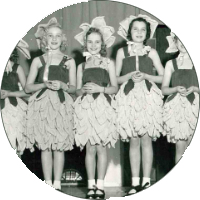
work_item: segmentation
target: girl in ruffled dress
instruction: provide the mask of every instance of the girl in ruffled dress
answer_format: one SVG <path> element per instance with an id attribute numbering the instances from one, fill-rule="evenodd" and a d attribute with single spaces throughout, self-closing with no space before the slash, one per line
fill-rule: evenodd
<path id="1" fill-rule="evenodd" d="M 169 61 L 166 64 L 164 76 L 162 85 L 162 89 L 163 95 L 169 95 L 164 105 L 163 117 L 164 125 L 164 130 L 163 134 L 167 136 L 168 142 L 175 143 L 176 147 L 175 161 L 176 163 L 179 161 L 190 142 L 194 133 L 196 127 L 199 110 L 199 88 L 197 76 L 192 62 L 185 48 L 178 38 L 172 32 L 171 35 L 166 37 L 169 43 L 169 47 L 166 51 L 167 53 L 171 53 L 179 51 L 179 54 L 177 58 Z"/>
<path id="2" fill-rule="evenodd" d="M 75 93 L 76 87 L 76 68 L 74 60 L 63 53 L 66 49 L 66 38 L 61 27 L 55 18 L 53 18 L 46 24 L 42 24 L 38 26 L 38 29 L 35 35 L 39 44 L 44 54 L 41 56 L 34 59 L 31 65 L 30 72 L 27 81 L 26 88 L 26 92 L 33 93 L 29 100 L 27 119 L 27 125 L 28 147 L 32 150 L 34 143 L 41 151 L 42 166 L 45 182 L 56 189 L 61 190 L 61 181 L 60 183 L 64 165 L 64 151 L 72 150 L 74 142 L 73 123 L 73 100 L 69 93 Z M 52 170 L 54 174 L 54 181 L 52 184 Z M 36 83 L 36 77 L 38 78 Z"/>
<path id="3" fill-rule="evenodd" d="M 2 118 L 6 133 L 13 149 L 16 149 L 18 156 L 22 155 L 26 147 L 26 117 L 27 105 L 22 98 L 29 96 L 23 90 L 25 86 L 26 81 L 26 77 L 23 69 L 18 63 L 17 65 L 18 59 L 18 54 L 17 49 L 24 54 L 26 58 L 30 59 L 30 55 L 28 49 L 28 44 L 24 40 L 20 40 L 16 47 L 12 53 L 10 58 L 8 62 L 3 76 L 1 88 L 1 106 Z"/>
<path id="4" fill-rule="evenodd" d="M 160 136 L 160 132 L 162 132 L 162 107 L 163 103 L 162 98 L 162 94 L 155 83 L 161 83 L 162 81 L 164 70 L 159 57 L 157 51 L 149 46 L 145 46 L 148 39 L 153 37 L 153 35 L 158 23 L 156 21 L 145 15 L 138 15 L 137 17 L 131 16 L 120 23 L 118 34 L 128 41 L 128 46 L 118 49 L 116 60 L 116 72 L 118 84 L 121 84 L 120 90 L 116 96 L 117 106 L 117 130 L 121 137 L 122 141 L 130 141 L 130 147 L 129 154 L 131 166 L 132 178 L 132 186 L 126 195 L 130 195 L 150 186 L 150 175 L 152 167 L 153 157 L 152 140 L 156 140 Z M 140 172 L 140 164 L 142 158 L 143 178 L 141 188 L 140 184 L 140 180 L 139 176 Z M 158 77 L 154 73 L 154 66 L 158 74 Z M 140 155 L 140 148 L 142 152 Z"/>
<path id="5" fill-rule="evenodd" d="M 91 25 L 85 23 L 80 26 L 84 31 L 74 37 L 84 46 L 84 51 L 83 55 L 86 56 L 86 61 L 78 66 L 77 77 L 77 92 L 78 97 L 75 103 L 74 119 L 75 125 L 74 127 L 75 131 L 75 139 L 76 145 L 83 149 L 86 145 L 86 156 L 85 161 L 88 178 L 88 190 L 86 198 L 99 198 L 103 199 L 105 197 L 104 186 L 104 179 L 107 167 L 107 155 L 106 146 L 114 146 L 118 138 L 115 125 L 115 114 L 113 97 L 111 95 L 116 93 L 118 89 L 116 80 L 114 63 L 106 57 L 106 47 L 110 47 L 114 43 L 115 37 L 112 36 L 114 29 L 106 24 L 103 17 L 97 17 L 93 20 Z M 95 184 L 96 154 L 98 159 L 97 164 L 97 184 Z"/>

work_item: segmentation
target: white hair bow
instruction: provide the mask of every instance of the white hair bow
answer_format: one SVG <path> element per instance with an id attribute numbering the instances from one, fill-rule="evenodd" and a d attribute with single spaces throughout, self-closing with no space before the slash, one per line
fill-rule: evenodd
<path id="1" fill-rule="evenodd" d="M 60 25 L 55 17 L 51 18 L 48 22 L 49 23 L 43 24 L 39 24 L 37 30 L 35 34 L 35 36 L 37 43 L 39 50 L 40 48 L 40 43 L 42 38 L 46 32 L 47 29 L 52 26 L 55 25 L 61 28 L 61 25 Z"/>
<path id="2" fill-rule="evenodd" d="M 31 58 L 29 50 L 29 46 L 27 42 L 21 39 L 18 43 L 16 47 L 16 49 L 17 49 L 28 59 L 30 59 Z M 8 75 L 8 73 L 13 71 L 12 70 L 13 65 L 10 60 L 9 60 L 6 66 L 5 70 L 7 73 Z"/>
<path id="3" fill-rule="evenodd" d="M 169 37 L 168 35 L 166 38 L 168 42 L 169 46 L 166 50 L 166 53 L 173 53 L 178 52 L 178 49 L 176 44 L 175 41 L 174 36 L 175 38 L 175 34 L 171 32 Z"/>
<path id="4" fill-rule="evenodd" d="M 91 53 L 87 52 L 83 52 L 83 56 L 86 57 L 86 61 L 92 57 L 102 58 L 101 57 L 101 55 L 99 54 L 92 55 Z"/>
<path id="5" fill-rule="evenodd" d="M 148 53 L 151 49 L 151 47 L 149 46 L 145 46 L 141 49 L 140 50 L 140 54 L 139 54 L 138 54 L 136 50 L 137 44 L 137 43 L 132 42 L 134 41 L 129 41 L 127 42 L 128 48 L 128 53 L 130 54 L 132 51 L 135 55 L 136 54 L 140 55 L 141 54 L 142 55 L 147 54 L 147 51 Z"/>
<path id="6" fill-rule="evenodd" d="M 81 24 L 79 28 L 81 28 L 83 31 L 74 37 L 83 47 L 86 34 L 91 27 L 99 29 L 103 36 L 103 38 L 107 48 L 111 47 L 114 44 L 115 40 L 115 36 L 112 36 L 112 35 L 115 31 L 113 27 L 109 26 L 107 26 L 105 21 L 104 16 L 100 16 L 93 19 L 91 24 L 85 23 Z"/>
<path id="7" fill-rule="evenodd" d="M 130 15 L 130 16 L 119 23 L 120 25 L 117 33 L 126 40 L 128 41 L 127 37 L 129 26 L 132 21 L 133 20 L 138 18 L 142 18 L 146 20 L 146 21 L 150 23 L 150 25 L 151 33 L 150 38 L 153 38 L 154 33 L 158 25 L 158 22 L 157 21 L 150 18 L 149 16 L 140 14 L 137 16 Z"/>

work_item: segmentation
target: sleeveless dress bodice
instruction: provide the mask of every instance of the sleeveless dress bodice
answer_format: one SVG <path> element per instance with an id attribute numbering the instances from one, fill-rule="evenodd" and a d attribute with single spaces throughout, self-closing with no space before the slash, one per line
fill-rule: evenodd
<path id="1" fill-rule="evenodd" d="M 128 47 L 125 47 L 123 48 L 125 57 L 123 60 L 121 74 L 122 76 L 134 71 L 136 71 L 136 56 L 129 56 L 128 51 Z M 150 57 L 148 57 L 148 53 L 142 56 L 139 56 L 139 71 L 140 71 L 147 74 L 152 75 L 154 74 L 153 67 L 153 63 Z"/>
<path id="2" fill-rule="evenodd" d="M 69 71 L 64 64 L 65 61 L 66 63 L 67 58 L 64 57 L 60 63 L 59 65 L 50 65 L 49 68 L 48 80 L 57 80 L 61 81 L 65 83 L 68 83 L 69 81 Z M 43 78 L 45 67 L 45 62 L 43 56 L 41 56 L 40 59 L 42 63 L 42 67 L 39 68 L 38 77 L 37 81 L 40 83 L 43 83 Z"/>
<path id="3" fill-rule="evenodd" d="M 178 69 L 177 63 L 176 59 L 173 59 L 172 61 L 174 69 L 174 71 L 171 78 L 171 83 L 172 87 L 181 86 L 185 87 L 186 89 L 192 86 L 200 87 L 198 85 L 198 81 L 196 73 L 194 67 L 191 69 Z M 194 101 L 195 97 L 194 93 L 190 93 L 186 98 L 192 103 Z M 175 93 L 173 94 L 167 98 L 167 102 L 171 101 L 177 94 L 178 93 Z"/>
<path id="4" fill-rule="evenodd" d="M 83 85 L 87 83 L 88 82 L 92 82 L 98 84 L 98 85 L 106 87 L 109 83 L 110 82 L 109 77 L 109 75 L 106 69 L 98 68 L 88 68 L 84 70 L 83 76 L 82 81 L 83 79 Z"/>
<path id="5" fill-rule="evenodd" d="M 3 76 L 1 88 L 3 90 L 8 90 L 13 92 L 15 91 L 19 91 L 19 87 L 18 84 L 19 80 L 17 72 L 17 69 L 19 65 L 18 64 L 14 64 L 12 68 L 12 71 L 8 73 L 6 72 L 5 71 Z"/>
<path id="6" fill-rule="evenodd" d="M 192 69 L 178 69 L 176 60 L 174 60 L 176 59 L 172 60 L 174 68 L 174 71 L 172 75 L 171 81 L 172 87 L 181 86 L 186 87 L 184 88 L 189 88 L 190 86 L 194 86 L 198 87 L 198 81 L 195 69 L 194 70 L 194 66 Z"/>
<path id="7" fill-rule="evenodd" d="M 109 75 L 107 70 L 100 67 L 96 67 L 86 68 L 85 70 L 85 63 L 83 63 L 83 67 L 84 71 L 83 70 L 83 75 L 82 79 L 83 85 L 87 83 L 87 82 L 91 82 L 96 84 L 100 86 L 107 87 L 110 82 L 110 80 Z M 111 99 L 109 95 L 104 93 L 104 95 L 109 103 L 111 103 Z M 98 97 L 100 93 L 93 93 L 92 95 L 95 100 Z M 82 97 L 86 96 L 86 92 Z"/>
<path id="8" fill-rule="evenodd" d="M 5 71 L 3 76 L 1 88 L 3 90 L 7 90 L 12 92 L 19 91 L 19 85 L 18 87 L 19 79 L 17 72 L 17 69 L 19 65 L 15 63 L 12 68 L 12 71 L 8 73 L 6 72 Z M 17 101 L 16 97 L 8 97 L 8 98 L 10 102 L 13 106 L 17 106 Z M 2 110 L 5 106 L 5 99 L 1 99 L 1 108 Z"/>

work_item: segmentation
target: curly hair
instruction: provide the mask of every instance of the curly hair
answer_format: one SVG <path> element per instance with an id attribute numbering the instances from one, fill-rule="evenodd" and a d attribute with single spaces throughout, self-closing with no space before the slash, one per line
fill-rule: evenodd
<path id="1" fill-rule="evenodd" d="M 52 24 L 45 29 L 45 33 L 41 38 L 40 49 L 41 47 L 42 52 L 45 52 L 43 53 L 47 52 L 48 48 L 47 50 L 47 37 L 48 29 L 53 28 L 51 27 L 56 27 L 60 29 L 62 31 L 63 31 L 61 27 L 58 23 L 54 23 L 56 24 Z M 60 45 L 60 50 L 63 52 L 65 52 L 67 48 L 67 39 L 64 33 L 62 36 L 63 37 L 61 47 Z"/>
<path id="2" fill-rule="evenodd" d="M 127 39 L 130 41 L 132 41 L 132 36 L 131 32 L 133 24 L 135 21 L 144 22 L 146 25 L 146 31 L 147 29 L 146 37 L 143 43 L 145 44 L 143 45 L 145 45 L 147 41 L 150 37 L 151 34 L 150 23 L 148 22 L 143 18 L 139 17 L 140 18 L 133 19 L 129 25 L 129 27 L 127 35 Z"/>
<path id="3" fill-rule="evenodd" d="M 91 33 L 96 33 L 100 35 L 102 43 L 101 45 L 101 49 L 100 52 L 99 52 L 102 57 L 106 57 L 107 56 L 106 45 L 104 41 L 103 36 L 100 30 L 101 29 L 91 27 L 87 32 L 85 38 L 84 42 L 84 46 L 82 46 L 82 51 L 85 52 L 89 50 L 87 50 L 87 46 L 86 42 L 88 37 Z"/>
<path id="4" fill-rule="evenodd" d="M 15 63 L 19 62 L 18 61 L 19 56 L 18 53 L 17 48 L 15 48 L 11 54 L 10 59 L 9 57 L 10 61 L 11 61 Z"/>

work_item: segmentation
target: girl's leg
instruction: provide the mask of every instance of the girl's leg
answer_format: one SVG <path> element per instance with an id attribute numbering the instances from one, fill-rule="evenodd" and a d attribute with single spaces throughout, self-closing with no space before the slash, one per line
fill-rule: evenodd
<path id="1" fill-rule="evenodd" d="M 104 180 L 107 168 L 107 147 L 101 146 L 103 145 L 98 145 L 97 148 L 97 154 L 98 158 L 97 167 L 98 179 L 103 180 Z"/>
<path id="2" fill-rule="evenodd" d="M 187 143 L 186 146 L 187 144 L 185 151 L 190 144 L 193 137 L 193 135 L 192 135 L 190 136 L 189 137 L 187 141 Z"/>
<path id="3" fill-rule="evenodd" d="M 42 166 L 44 178 L 46 183 L 50 185 L 51 187 L 52 185 L 52 171 L 53 167 L 52 156 L 52 151 L 50 150 L 45 150 L 41 152 L 41 156 Z"/>
<path id="4" fill-rule="evenodd" d="M 176 147 L 176 152 L 175 159 L 175 163 L 179 163 L 178 162 L 181 158 L 184 153 L 186 148 L 187 148 L 187 141 L 183 140 L 179 140 L 178 142 L 177 140 Z"/>
<path id="5" fill-rule="evenodd" d="M 107 166 L 107 147 L 101 146 L 103 145 L 98 145 L 97 148 L 97 155 L 98 159 L 97 166 L 97 174 L 98 172 L 97 179 L 97 187 L 99 190 L 97 190 L 96 194 L 102 194 L 102 191 L 99 191 L 101 190 L 105 190 L 104 189 L 104 179 L 106 174 Z"/>
<path id="6" fill-rule="evenodd" d="M 141 159 L 140 154 L 140 138 L 138 137 L 136 138 L 131 138 L 130 142 L 129 155 L 130 162 L 131 166 L 131 169 L 132 177 L 139 177 L 140 167 L 140 163 Z"/>
<path id="7" fill-rule="evenodd" d="M 94 145 L 92 146 L 89 141 L 88 141 L 86 145 L 86 153 L 85 162 L 86 168 L 88 179 L 88 189 L 94 189 L 95 181 L 95 177 L 96 161 L 96 151 L 97 153 L 96 146 Z M 93 190 L 88 193 L 89 195 L 94 194 Z"/>
<path id="8" fill-rule="evenodd" d="M 64 151 L 53 151 L 54 159 L 54 182 L 53 186 L 56 190 L 57 189 L 61 190 L 61 179 L 64 167 L 65 158 L 64 155 Z"/>
<path id="9" fill-rule="evenodd" d="M 149 185 L 150 187 L 150 178 L 151 172 L 153 161 L 153 153 L 152 142 L 152 138 L 146 133 L 141 139 L 142 155 L 143 172 L 143 179 L 142 186 L 143 186 L 147 183 L 149 183 L 148 187 Z"/>
<path id="10" fill-rule="evenodd" d="M 137 187 L 139 187 L 140 183 L 139 173 L 140 171 L 140 159 L 141 161 L 140 152 L 140 138 L 138 137 L 136 138 L 131 138 L 130 142 L 129 155 L 130 163 L 131 167 L 132 181 L 132 186 L 136 189 L 132 189 L 127 193 L 132 194 L 133 194 L 137 192 Z"/>
<path id="11" fill-rule="evenodd" d="M 176 150 L 175 163 L 179 163 L 178 162 L 181 158 L 187 148 L 190 144 L 193 137 L 193 135 L 192 135 L 187 139 L 189 140 L 179 140 L 176 144 Z"/>

